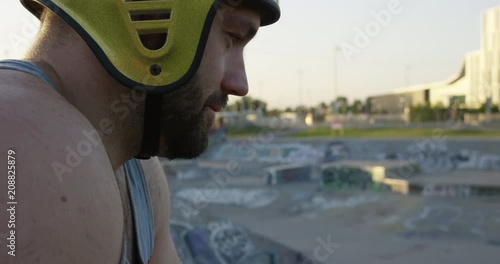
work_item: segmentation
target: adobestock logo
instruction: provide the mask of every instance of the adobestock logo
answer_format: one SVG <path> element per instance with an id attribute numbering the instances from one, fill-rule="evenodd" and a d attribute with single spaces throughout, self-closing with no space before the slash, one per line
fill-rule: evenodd
<path id="1" fill-rule="evenodd" d="M 137 86 L 127 94 L 122 94 L 121 97 L 110 103 L 110 111 L 114 116 L 105 117 L 101 119 L 95 129 L 87 130 L 86 129 L 82 130 L 83 139 L 73 146 L 65 146 L 66 155 L 64 161 L 65 162 L 54 161 L 51 165 L 55 174 L 60 182 L 63 182 L 63 175 L 72 173 L 74 169 L 81 165 L 83 159 L 91 155 L 96 150 L 102 147 L 101 135 L 110 135 L 115 132 L 117 127 L 133 112 L 138 108 L 139 104 L 143 102 L 146 98 L 146 88 L 139 86 Z"/>
<path id="2" fill-rule="evenodd" d="M 317 241 L 319 245 L 314 249 L 314 256 L 315 260 L 320 262 L 321 263 L 322 263 L 328 260 L 334 253 L 336 249 L 340 248 L 340 244 L 334 243 L 332 242 L 331 235 L 328 235 L 326 241 L 323 238 L 319 237 L 315 240 Z"/>
<path id="3" fill-rule="evenodd" d="M 30 19 L 23 17 L 22 20 L 21 32 L 10 32 L 6 35 L 12 49 L 17 55 L 29 48 L 35 39 L 39 32 L 39 23 L 38 19 L 34 17 Z"/>
<path id="4" fill-rule="evenodd" d="M 328 235 L 324 240 L 321 236 L 316 238 L 317 245 L 314 249 L 311 256 L 307 257 L 304 259 L 302 255 L 299 255 L 299 263 L 304 264 L 311 264 L 328 263 L 325 261 L 328 261 L 341 246 L 341 244 L 333 243 L 331 235 Z M 331 263 L 331 261 L 327 262 Z"/>
<path id="5" fill-rule="evenodd" d="M 401 14 L 403 12 L 404 8 L 399 0 L 392 0 L 387 3 L 386 9 L 378 11 L 374 11 L 370 12 L 373 19 L 366 23 L 363 28 L 357 27 L 355 29 L 355 36 L 351 44 L 344 42 L 339 45 L 339 47 L 347 61 L 350 62 L 352 61 L 352 56 L 361 54 L 366 48 L 368 48 L 375 38 L 379 36 L 383 31 L 385 29 L 392 23 L 394 16 Z"/>

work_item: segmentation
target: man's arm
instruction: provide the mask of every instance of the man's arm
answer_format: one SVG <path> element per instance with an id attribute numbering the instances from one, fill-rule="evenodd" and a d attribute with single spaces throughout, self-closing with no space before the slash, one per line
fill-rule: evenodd
<path id="1" fill-rule="evenodd" d="M 150 193 L 152 198 L 152 204 L 154 213 L 155 229 L 155 242 L 151 264 L 181 264 L 181 262 L 176 251 L 175 246 L 172 240 L 170 232 L 170 196 L 168 184 L 164 173 L 158 158 L 152 158 L 146 161 L 141 161 L 146 175 L 147 175 L 148 185 L 150 189 Z"/>
<path id="2" fill-rule="evenodd" d="M 56 98 L 47 98 L 41 94 L 32 96 L 16 95 L 22 88 L 7 90 L 10 100 L 0 96 L 0 105 L 5 106 L 0 113 L 0 121 L 2 125 L 2 131 L 0 139 L 0 164 L 7 165 L 7 152 L 10 148 L 15 151 L 16 166 L 15 191 L 15 225 L 11 230 L 7 230 L 6 220 L 2 214 L 0 233 L 15 231 L 15 257 L 8 255 L 3 237 L 0 263 L 118 263 L 121 250 L 121 241 L 123 233 L 123 216 L 121 202 L 117 184 L 106 154 L 101 147 L 96 147 L 86 156 L 81 155 L 68 159 L 68 149 L 76 150 L 81 142 L 86 140 L 82 134 L 83 128 L 91 128 L 90 124 L 65 102 Z M 3 209 L 9 198 L 7 197 L 6 178 L 1 183 L 0 202 Z"/>

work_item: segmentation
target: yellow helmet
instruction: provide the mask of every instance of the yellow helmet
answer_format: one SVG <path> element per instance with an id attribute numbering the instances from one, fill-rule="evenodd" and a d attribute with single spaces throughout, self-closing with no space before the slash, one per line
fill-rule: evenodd
<path id="1" fill-rule="evenodd" d="M 138 1 L 114 0 L 21 0 L 24 6 L 38 17 L 44 7 L 49 8 L 73 28 L 85 40 L 102 64 L 111 75 L 127 87 L 134 88 L 139 86 L 147 88 L 148 93 L 160 94 L 180 87 L 190 80 L 197 70 L 200 63 L 213 19 L 218 8 L 224 4 L 234 5 L 243 3 L 254 7 L 262 13 L 262 27 L 276 22 L 280 16 L 280 11 L 277 0 L 160 0 Z M 163 34 L 165 41 L 163 46 L 154 50 L 148 48 L 141 42 L 141 36 L 149 34 Z M 138 20 L 139 15 L 157 15 L 158 19 L 154 20 Z"/>

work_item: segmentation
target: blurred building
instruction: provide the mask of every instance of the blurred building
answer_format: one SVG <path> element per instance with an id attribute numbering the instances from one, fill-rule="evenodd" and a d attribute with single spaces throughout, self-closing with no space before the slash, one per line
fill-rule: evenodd
<path id="1" fill-rule="evenodd" d="M 375 113 L 403 113 L 407 111 L 410 106 L 422 105 L 426 103 L 448 107 L 455 105 L 472 108 L 478 108 L 485 103 L 500 105 L 500 6 L 484 11 L 481 16 L 481 50 L 467 53 L 464 62 L 457 74 L 444 82 L 417 85 L 396 90 L 392 93 L 368 98 L 370 106 L 370 112 Z"/>

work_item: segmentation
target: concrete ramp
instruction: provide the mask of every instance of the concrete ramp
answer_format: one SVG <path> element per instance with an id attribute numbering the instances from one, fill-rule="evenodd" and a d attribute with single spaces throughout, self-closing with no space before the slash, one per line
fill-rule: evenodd
<path id="1" fill-rule="evenodd" d="M 410 193 L 419 194 L 426 196 L 449 197 L 489 196 L 494 195 L 500 195 L 500 172 L 488 171 L 478 171 L 471 170 L 467 171 L 457 171 L 445 173 L 433 174 L 412 179 L 408 181 Z"/>

